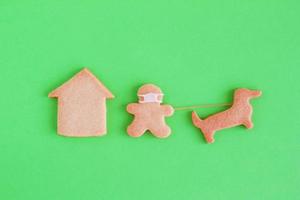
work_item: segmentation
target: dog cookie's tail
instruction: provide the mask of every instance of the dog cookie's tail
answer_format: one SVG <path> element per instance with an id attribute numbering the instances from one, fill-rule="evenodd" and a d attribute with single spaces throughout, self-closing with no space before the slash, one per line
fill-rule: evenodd
<path id="1" fill-rule="evenodd" d="M 194 125 L 199 128 L 202 129 L 202 128 L 204 124 L 203 125 L 203 120 L 199 117 L 195 111 L 193 111 L 192 114 L 192 120 Z"/>

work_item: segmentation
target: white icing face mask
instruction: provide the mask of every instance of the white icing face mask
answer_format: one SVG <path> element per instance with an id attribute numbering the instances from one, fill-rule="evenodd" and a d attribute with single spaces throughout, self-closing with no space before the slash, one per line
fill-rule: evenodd
<path id="1" fill-rule="evenodd" d="M 163 96 L 163 94 L 157 93 L 148 93 L 144 95 L 138 95 L 139 97 L 143 97 L 143 100 L 139 100 L 139 103 L 161 103 L 162 101 L 162 99 L 163 98 L 159 99 L 160 95 L 161 97 Z"/>

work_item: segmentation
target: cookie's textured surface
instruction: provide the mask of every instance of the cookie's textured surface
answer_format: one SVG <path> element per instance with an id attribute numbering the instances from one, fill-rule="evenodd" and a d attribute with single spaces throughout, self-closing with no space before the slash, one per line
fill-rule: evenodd
<path id="1" fill-rule="evenodd" d="M 106 98 L 114 98 L 111 92 L 92 74 L 89 70 L 85 68 L 68 81 L 58 88 L 49 94 L 49 97 L 54 97 L 58 98 L 58 134 L 66 136 L 79 137 L 98 136 L 106 134 Z"/>
<path id="2" fill-rule="evenodd" d="M 244 125 L 247 128 L 253 128 L 252 118 L 251 120 L 252 114 L 252 107 L 250 103 L 250 99 L 261 96 L 261 91 L 245 89 L 242 88 L 235 91 L 234 97 L 234 101 L 232 107 L 227 110 L 213 115 L 203 120 L 198 116 L 196 112 L 192 112 L 192 121 L 196 127 L 200 128 L 205 138 L 208 143 L 214 143 L 214 136 L 215 132 L 222 129 L 229 128 L 240 125 Z"/>
<path id="3" fill-rule="evenodd" d="M 163 94 L 160 89 L 160 88 L 152 84 L 146 84 L 139 89 L 138 93 L 139 99 L 139 103 L 132 103 L 127 106 L 127 110 L 129 113 L 134 115 L 134 120 L 129 126 L 127 130 L 128 134 L 133 137 L 138 137 L 144 134 L 148 130 L 155 136 L 160 138 L 164 138 L 168 137 L 171 133 L 171 129 L 169 127 L 165 122 L 165 117 L 173 115 L 174 111 L 173 107 L 169 105 L 161 105 L 163 98 Z"/>

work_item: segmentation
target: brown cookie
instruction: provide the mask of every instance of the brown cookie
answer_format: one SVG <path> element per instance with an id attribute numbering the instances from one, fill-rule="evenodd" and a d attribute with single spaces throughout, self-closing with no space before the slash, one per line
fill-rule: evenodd
<path id="1" fill-rule="evenodd" d="M 261 91 L 257 90 L 252 90 L 241 88 L 243 89 L 237 89 L 234 94 L 234 100 L 231 108 L 222 112 L 215 114 L 210 116 L 205 119 L 201 119 L 196 112 L 192 112 L 192 118 L 193 124 L 201 130 L 205 138 L 208 143 L 214 143 L 214 135 L 216 131 L 237 126 L 242 125 L 249 129 L 253 127 L 252 118 L 252 113 L 253 109 L 250 103 L 250 99 L 255 98 L 261 96 Z"/>
<path id="2" fill-rule="evenodd" d="M 145 133 L 146 131 L 150 131 L 153 135 L 159 138 L 164 138 L 168 137 L 171 133 L 171 128 L 165 123 L 165 117 L 172 116 L 174 112 L 173 106 L 167 105 L 161 105 L 163 98 L 163 94 L 160 88 L 152 84 L 146 84 L 141 87 L 138 91 L 139 103 L 132 103 L 127 106 L 127 112 L 134 115 L 134 119 L 132 123 L 128 127 L 127 131 L 130 136 L 135 137 L 139 137 Z"/>
<path id="3" fill-rule="evenodd" d="M 106 134 L 106 99 L 114 98 L 113 94 L 92 74 L 89 70 L 85 68 L 68 81 L 50 93 L 49 96 L 50 97 L 58 98 L 58 117 L 57 121 L 58 127 L 58 132 L 60 135 L 72 137 L 81 137 L 98 136 Z"/>

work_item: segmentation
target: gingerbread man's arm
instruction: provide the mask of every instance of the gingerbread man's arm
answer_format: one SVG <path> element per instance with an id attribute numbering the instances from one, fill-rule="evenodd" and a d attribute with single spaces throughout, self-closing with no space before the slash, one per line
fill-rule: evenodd
<path id="1" fill-rule="evenodd" d="M 127 112 L 133 114 L 137 113 L 139 108 L 139 104 L 137 103 L 130 103 L 132 104 L 128 104 L 127 108 Z"/>
<path id="2" fill-rule="evenodd" d="M 172 106 L 168 105 L 163 105 L 161 106 L 163 111 L 163 112 L 165 116 L 172 116 L 174 112 L 174 108 Z"/>

